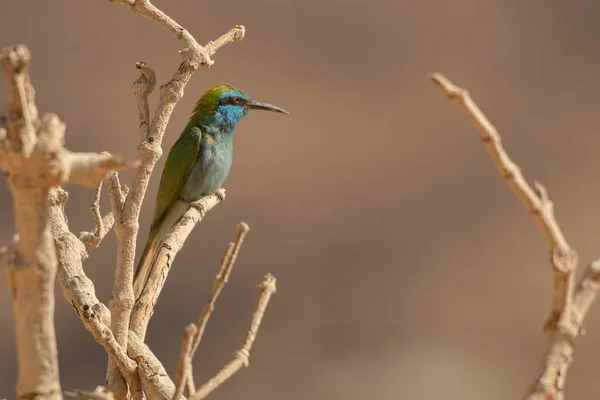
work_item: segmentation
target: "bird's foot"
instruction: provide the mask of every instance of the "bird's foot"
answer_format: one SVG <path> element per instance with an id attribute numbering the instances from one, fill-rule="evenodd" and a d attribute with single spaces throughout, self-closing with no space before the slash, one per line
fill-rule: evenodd
<path id="1" fill-rule="evenodd" d="M 202 217 L 205 215 L 206 211 L 204 206 L 201 200 L 198 201 L 190 202 L 189 205 L 194 208 L 198 210 L 198 211 Z"/>
<path id="2" fill-rule="evenodd" d="M 223 202 L 225 198 L 225 189 L 219 189 L 214 193 L 217 198 L 218 198 L 219 202 Z"/>

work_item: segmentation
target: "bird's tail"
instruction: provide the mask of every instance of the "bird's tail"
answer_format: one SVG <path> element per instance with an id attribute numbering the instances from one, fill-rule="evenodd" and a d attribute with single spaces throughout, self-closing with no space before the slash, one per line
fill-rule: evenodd
<path id="1" fill-rule="evenodd" d="M 134 297 L 137 301 L 144 289 L 151 272 L 155 257 L 158 250 L 164 237 L 187 210 L 188 204 L 184 202 L 176 200 L 172 206 L 168 208 L 163 218 L 150 232 L 144 250 L 134 273 L 133 284 Z"/>
<path id="2" fill-rule="evenodd" d="M 140 296 L 145 286 L 151 271 L 151 269 L 155 256 L 157 248 L 159 244 L 160 240 L 157 240 L 156 228 L 150 232 L 150 233 L 144 250 L 134 273 L 133 284 L 134 297 L 136 301 Z"/>

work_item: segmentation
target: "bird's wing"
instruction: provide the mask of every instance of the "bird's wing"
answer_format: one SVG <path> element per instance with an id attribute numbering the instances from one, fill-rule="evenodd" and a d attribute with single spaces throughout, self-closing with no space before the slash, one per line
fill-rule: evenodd
<path id="1" fill-rule="evenodd" d="M 158 189 L 154 214 L 151 226 L 151 231 L 158 226 L 168 208 L 179 195 L 188 177 L 200 148 L 202 133 L 198 127 L 193 127 L 189 131 L 182 134 L 172 147 L 170 151 L 164 167 Z"/>

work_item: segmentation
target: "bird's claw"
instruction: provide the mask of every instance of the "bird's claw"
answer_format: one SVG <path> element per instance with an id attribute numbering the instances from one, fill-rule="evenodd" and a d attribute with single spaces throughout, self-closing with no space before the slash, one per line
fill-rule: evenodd
<path id="1" fill-rule="evenodd" d="M 225 196 L 224 191 L 218 190 L 214 193 L 217 198 L 218 198 L 219 202 L 223 202 L 225 198 Z"/>
<path id="2" fill-rule="evenodd" d="M 195 209 L 197 209 L 201 216 L 204 216 L 206 211 L 205 210 L 203 203 L 200 201 L 195 201 L 188 204 Z"/>

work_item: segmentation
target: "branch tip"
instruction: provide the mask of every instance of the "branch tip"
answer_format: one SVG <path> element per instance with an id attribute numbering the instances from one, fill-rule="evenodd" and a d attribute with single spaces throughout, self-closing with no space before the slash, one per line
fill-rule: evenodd
<path id="1" fill-rule="evenodd" d="M 250 230 L 250 228 L 248 224 L 242 221 L 243 222 L 238 223 L 238 229 L 240 233 L 246 235 Z"/>
<path id="2" fill-rule="evenodd" d="M 29 68 L 31 61 L 31 54 L 28 48 L 23 44 L 18 44 L 5 47 L 0 53 L 0 63 L 4 72 L 8 75 L 17 75 L 22 73 Z"/>

